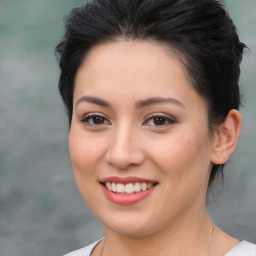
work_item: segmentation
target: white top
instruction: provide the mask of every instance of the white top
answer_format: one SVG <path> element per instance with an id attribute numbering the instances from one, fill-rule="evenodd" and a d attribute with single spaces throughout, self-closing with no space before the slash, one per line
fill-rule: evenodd
<path id="1" fill-rule="evenodd" d="M 256 256 L 256 244 L 253 244 L 246 241 L 242 241 L 229 252 L 224 256 Z M 99 241 L 97 241 L 88 246 L 83 248 L 69 253 L 63 256 L 90 256 L 91 253 Z"/>

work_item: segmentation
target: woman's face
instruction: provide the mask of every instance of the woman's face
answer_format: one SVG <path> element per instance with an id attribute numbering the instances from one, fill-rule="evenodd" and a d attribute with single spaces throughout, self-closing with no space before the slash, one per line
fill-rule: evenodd
<path id="1" fill-rule="evenodd" d="M 120 233 L 139 236 L 152 233 L 182 223 L 191 223 L 205 214 L 205 201 L 213 151 L 212 142 L 209 135 L 206 105 L 204 101 L 194 89 L 189 80 L 185 69 L 181 62 L 164 46 L 153 42 L 125 41 L 120 41 L 102 44 L 92 49 L 78 71 L 75 83 L 73 113 L 70 134 L 70 152 L 76 180 L 79 189 L 83 197 L 93 212 L 104 224 L 106 228 Z"/>

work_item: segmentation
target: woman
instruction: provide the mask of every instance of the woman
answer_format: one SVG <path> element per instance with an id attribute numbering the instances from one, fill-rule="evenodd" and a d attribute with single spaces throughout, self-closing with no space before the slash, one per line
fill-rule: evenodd
<path id="1" fill-rule="evenodd" d="M 235 149 L 241 125 L 241 118 L 239 112 L 240 97 L 238 83 L 244 44 L 240 42 L 234 25 L 220 2 L 215 0 L 95 0 L 83 7 L 74 9 L 67 20 L 64 40 L 55 48 L 60 60 L 61 73 L 59 83 L 59 89 L 69 117 L 70 127 L 70 151 L 72 163 L 78 187 L 85 201 L 104 226 L 105 238 L 89 246 L 67 255 L 116 256 L 165 255 L 196 255 L 209 256 L 256 255 L 256 246 L 248 242 L 241 242 L 220 230 L 213 224 L 206 211 L 206 200 L 207 192 L 215 178 L 222 173 L 223 167 Z"/>

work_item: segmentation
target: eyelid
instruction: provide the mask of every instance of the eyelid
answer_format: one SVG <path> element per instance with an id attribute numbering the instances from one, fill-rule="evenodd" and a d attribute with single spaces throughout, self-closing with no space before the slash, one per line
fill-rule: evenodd
<path id="1" fill-rule="evenodd" d="M 143 122 L 143 125 L 147 122 L 154 118 L 159 117 L 166 119 L 169 123 L 164 125 L 158 125 L 160 126 L 155 125 L 155 127 L 159 128 L 164 127 L 171 125 L 175 123 L 177 123 L 176 117 L 175 119 L 173 116 L 171 116 L 166 114 L 160 113 L 153 113 L 155 114 L 151 114 L 147 116 Z M 149 125 L 152 126 L 154 125 Z"/>
<path id="2" fill-rule="evenodd" d="M 101 113 L 95 112 L 91 113 L 89 113 L 82 116 L 82 117 L 78 120 L 82 123 L 88 126 L 95 127 L 100 127 L 105 125 L 110 125 L 111 123 L 108 118 L 109 117 L 107 117 Z M 94 117 L 101 117 L 105 119 L 106 122 L 107 120 L 107 124 L 104 121 L 104 124 L 89 124 L 88 120 Z"/>

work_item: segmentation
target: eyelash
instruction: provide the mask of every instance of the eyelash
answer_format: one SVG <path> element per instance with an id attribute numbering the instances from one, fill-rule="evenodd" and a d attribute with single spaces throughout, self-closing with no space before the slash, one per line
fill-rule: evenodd
<path id="1" fill-rule="evenodd" d="M 88 114 L 83 117 L 80 121 L 85 124 L 89 126 L 96 127 L 100 127 L 104 125 L 106 125 L 105 121 L 106 122 L 107 121 L 107 125 L 110 125 L 111 123 L 107 118 L 99 114 L 95 113 L 91 114 Z M 90 123 L 90 120 L 94 121 L 92 120 L 95 118 L 103 118 L 101 119 L 105 122 L 101 124 Z"/>
<path id="2" fill-rule="evenodd" d="M 148 125 L 150 126 L 159 128 L 166 127 L 175 123 L 177 123 L 177 121 L 173 118 L 160 114 L 149 115 L 142 124 L 143 125 Z M 105 117 L 99 114 L 95 113 L 91 114 L 88 114 L 83 117 L 80 121 L 88 126 L 95 127 L 100 127 L 106 125 L 111 125 L 111 122 Z M 94 118 L 100 118 L 103 123 L 99 124 L 91 123 L 90 121 L 94 122 L 97 120 Z M 154 122 L 155 121 L 161 122 L 160 123 L 160 125 L 155 124 L 149 124 L 150 121 Z M 162 121 L 164 121 L 164 124 L 161 124 Z"/>
<path id="3" fill-rule="evenodd" d="M 159 128 L 166 127 L 175 123 L 177 123 L 177 121 L 175 119 L 165 115 L 159 114 L 156 114 L 148 116 L 144 122 L 143 121 L 143 125 L 144 125 L 150 121 L 156 121 L 157 118 L 161 120 L 157 120 L 160 121 L 164 121 L 164 124 L 160 125 L 153 124 L 149 126 L 153 126 Z"/>

